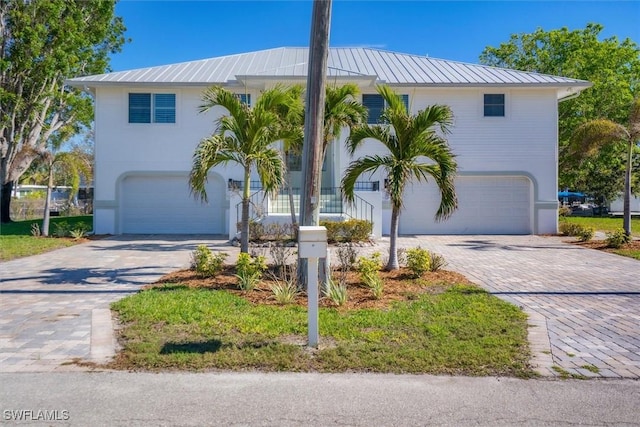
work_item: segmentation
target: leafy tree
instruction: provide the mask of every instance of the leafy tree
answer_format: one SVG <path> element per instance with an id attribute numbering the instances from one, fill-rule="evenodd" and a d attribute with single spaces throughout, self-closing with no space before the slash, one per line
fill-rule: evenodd
<path id="1" fill-rule="evenodd" d="M 384 169 L 388 177 L 388 190 L 392 206 L 390 248 L 387 270 L 399 269 L 397 253 L 398 221 L 403 205 L 403 195 L 406 186 L 414 179 L 420 182 L 431 178 L 438 185 L 441 196 L 441 201 L 435 217 L 437 221 L 446 219 L 457 209 L 457 199 L 454 185 L 454 181 L 457 171 L 457 164 L 445 138 L 435 130 L 446 134 L 452 122 L 452 113 L 449 107 L 441 105 L 430 106 L 414 115 L 409 114 L 402 98 L 387 86 L 382 85 L 377 88 L 388 106 L 382 113 L 382 125 L 355 127 L 348 140 L 348 149 L 352 156 L 367 138 L 374 139 L 382 143 L 389 152 L 386 156 L 374 155 L 364 156 L 352 162 L 347 169 L 342 181 L 342 186 L 345 197 L 348 201 L 353 201 L 355 182 L 362 173 L 372 173 L 380 169 Z M 428 163 L 422 161 L 425 157 L 432 161 Z"/>
<path id="2" fill-rule="evenodd" d="M 559 183 L 561 188 L 574 188 L 590 193 L 596 193 L 590 186 L 598 183 L 589 179 L 588 170 L 580 168 L 567 148 L 571 137 L 580 125 L 589 120 L 604 118 L 616 123 L 622 123 L 626 120 L 627 108 L 633 99 L 640 95 L 640 47 L 630 39 L 620 41 L 615 37 L 599 39 L 604 26 L 590 22 L 585 29 L 571 31 L 566 28 L 547 31 L 540 28 L 532 33 L 511 35 L 510 40 L 497 47 L 486 47 L 480 57 L 480 62 L 488 65 L 549 74 L 590 81 L 594 85 L 576 98 L 560 102 L 558 109 L 559 119 Z M 609 152 L 600 157 L 598 152 L 592 152 L 591 164 L 600 165 L 601 172 L 611 168 Z M 623 177 L 622 173 L 613 172 L 613 176 Z M 621 179 L 618 186 L 623 187 Z"/>
<path id="3" fill-rule="evenodd" d="M 241 166 L 244 172 L 241 227 L 241 252 L 248 253 L 249 229 L 250 182 L 252 170 L 257 170 L 263 188 L 269 192 L 274 192 L 282 185 L 284 166 L 279 151 L 272 145 L 277 141 L 291 137 L 288 128 L 283 126 L 278 112 L 282 105 L 295 101 L 292 90 L 278 87 L 265 91 L 257 101 L 253 108 L 243 102 L 233 93 L 221 87 L 214 86 L 205 90 L 203 97 L 204 104 L 200 108 L 200 112 L 205 112 L 216 106 L 224 107 L 229 113 L 219 118 L 216 132 L 199 143 L 194 153 L 189 182 L 193 195 L 206 202 L 207 196 L 205 187 L 209 170 L 213 167 L 233 162 Z"/>
<path id="4" fill-rule="evenodd" d="M 624 161 L 625 165 L 624 182 L 624 212 L 623 227 L 627 236 L 631 236 L 631 215 L 630 206 L 632 169 L 634 148 L 637 148 L 640 143 L 640 98 L 636 98 L 631 104 L 629 110 L 628 127 L 609 120 L 603 119 L 592 120 L 584 123 L 577 128 L 572 138 L 570 148 L 570 153 L 579 160 L 588 157 L 590 153 L 601 150 L 601 148 L 613 145 L 622 145 L 625 149 Z"/>
<path id="5" fill-rule="evenodd" d="M 43 156 L 52 137 L 61 132 L 70 135 L 77 133 L 82 124 L 87 125 L 92 119 L 92 102 L 90 97 L 64 85 L 65 78 L 81 75 L 103 73 L 108 67 L 108 54 L 119 51 L 125 40 L 123 36 L 125 28 L 120 18 L 114 16 L 115 0 L 0 0 L 0 176 L 1 192 L 0 221 L 10 222 L 10 204 L 13 185 L 29 167 L 36 158 Z"/>

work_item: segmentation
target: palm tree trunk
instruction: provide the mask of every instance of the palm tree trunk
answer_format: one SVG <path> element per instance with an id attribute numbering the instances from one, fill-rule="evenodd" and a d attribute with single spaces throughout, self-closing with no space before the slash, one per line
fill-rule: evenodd
<path id="1" fill-rule="evenodd" d="M 623 221 L 623 228 L 627 236 L 631 236 L 631 211 L 630 207 L 631 189 L 631 178 L 632 156 L 634 143 L 633 138 L 630 138 L 627 156 L 626 168 L 625 175 L 624 194 Z"/>
<path id="2" fill-rule="evenodd" d="M 398 269 L 399 265 L 397 253 L 398 222 L 400 209 L 399 207 L 394 205 L 392 209 L 390 239 L 389 258 L 388 263 L 385 269 L 388 271 Z"/>
<path id="3" fill-rule="evenodd" d="M 50 165 L 48 175 L 49 173 L 48 180 L 47 189 L 44 208 L 42 228 L 41 232 L 42 236 L 47 237 L 49 236 L 50 220 L 50 212 L 51 196 L 53 184 L 53 167 Z"/>
<path id="4" fill-rule="evenodd" d="M 287 166 L 286 173 L 286 187 L 288 195 L 290 211 L 292 225 L 294 232 L 294 237 L 297 241 L 297 219 L 293 194 L 291 184 L 291 174 L 289 169 Z"/>
<path id="5" fill-rule="evenodd" d="M 249 231 L 249 215 L 250 193 L 250 168 L 245 166 L 244 183 L 242 202 L 242 208 L 241 231 L 241 253 L 248 253 Z"/>

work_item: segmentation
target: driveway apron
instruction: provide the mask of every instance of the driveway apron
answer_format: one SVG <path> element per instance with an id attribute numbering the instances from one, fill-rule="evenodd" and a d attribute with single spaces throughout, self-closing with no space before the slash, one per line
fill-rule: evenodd
<path id="1" fill-rule="evenodd" d="M 167 272 L 188 266 L 191 252 L 197 244 L 204 243 L 215 249 L 218 245 L 223 251 L 228 247 L 225 239 L 208 236 L 118 236 L 90 242 L 43 254 L 0 263 L 0 372 L 68 370 L 79 369 L 71 362 L 78 360 L 101 362 L 113 355 L 115 346 L 109 304 L 139 290 L 143 286 L 156 280 Z"/>
<path id="2" fill-rule="evenodd" d="M 640 378 L 640 261 L 564 243 L 560 237 L 522 236 L 407 236 L 400 238 L 400 247 L 421 246 L 444 256 L 448 263 L 447 269 L 459 272 L 497 296 L 523 308 L 529 315 L 531 325 L 529 338 L 538 372 L 544 375 L 562 375 Z"/>

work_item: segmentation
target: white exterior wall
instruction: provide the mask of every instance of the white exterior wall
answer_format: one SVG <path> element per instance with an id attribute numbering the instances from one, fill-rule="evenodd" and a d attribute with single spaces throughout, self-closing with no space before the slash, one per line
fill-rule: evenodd
<path id="1" fill-rule="evenodd" d="M 462 89 L 458 88 L 428 89 L 395 88 L 396 92 L 409 95 L 410 111 L 415 112 L 433 104 L 450 105 L 454 115 L 454 124 L 447 138 L 457 159 L 460 174 L 466 176 L 525 176 L 532 180 L 533 232 L 537 234 L 557 233 L 557 104 L 555 89 L 507 89 L 498 87 L 482 89 Z M 483 117 L 483 97 L 484 93 L 505 93 L 505 117 Z M 365 153 L 386 154 L 384 147 L 375 141 L 367 141 L 354 156 L 356 158 Z M 384 181 L 384 176 L 380 173 L 366 179 Z M 348 161 L 342 163 L 341 176 L 348 165 Z M 340 154 L 343 159 L 349 158 L 344 148 Z M 383 230 L 388 230 L 388 225 L 383 224 Z M 391 217 L 389 213 L 384 213 L 385 218 Z"/>
<path id="2" fill-rule="evenodd" d="M 453 88 L 429 89 L 396 88 L 397 93 L 409 93 L 410 109 L 414 112 L 436 103 L 449 105 L 453 110 L 455 122 L 448 139 L 457 157 L 460 173 L 464 175 L 526 176 L 532 180 L 532 209 L 533 233 L 557 233 L 557 105 L 555 89 L 519 89 L 489 88 L 485 90 Z M 193 152 L 199 141 L 214 131 L 216 118 L 223 109 L 215 109 L 205 114 L 198 113 L 203 87 L 184 88 L 146 87 L 135 88 L 117 87 L 97 87 L 96 92 L 96 147 L 94 229 L 97 234 L 121 234 L 119 206 L 119 187 L 123 178 L 130 174 L 145 172 L 190 172 Z M 128 92 L 176 93 L 176 124 L 128 124 Z M 483 117 L 483 93 L 506 93 L 506 117 Z M 335 157 L 336 172 L 342 177 L 350 159 L 341 140 L 336 144 Z M 226 183 L 227 179 L 242 180 L 242 170 L 231 165 L 214 169 Z M 385 153 L 384 149 L 377 142 L 367 142 L 359 153 Z M 363 176 L 359 180 L 385 181 L 381 173 L 371 177 Z M 384 232 L 389 226 L 384 222 L 373 227 Z M 227 205 L 228 224 L 233 222 Z M 388 211 L 378 213 L 383 218 L 388 218 Z M 252 104 L 259 94 L 251 92 Z M 362 90 L 375 94 L 374 87 Z M 185 193 L 190 190 L 185 181 Z M 389 205 L 383 202 L 383 211 Z M 228 225 L 225 232 L 230 233 Z"/>
<path id="3" fill-rule="evenodd" d="M 215 131 L 215 119 L 224 110 L 219 107 L 202 114 L 198 113 L 198 108 L 201 104 L 201 94 L 204 87 L 194 88 L 138 87 L 140 88 L 99 87 L 96 94 L 95 119 L 95 147 L 96 153 L 94 219 L 94 231 L 99 234 L 121 234 L 119 206 L 119 190 L 122 179 L 129 175 L 144 172 L 156 172 L 160 174 L 171 172 L 189 173 L 194 150 L 200 140 Z M 129 92 L 154 93 L 176 93 L 176 124 L 153 123 L 147 124 L 128 124 L 128 96 Z M 243 176 L 241 169 L 230 167 L 216 167 L 212 171 L 220 175 L 225 182 L 229 179 L 241 180 Z M 185 192 L 189 192 L 188 182 L 185 182 Z"/>

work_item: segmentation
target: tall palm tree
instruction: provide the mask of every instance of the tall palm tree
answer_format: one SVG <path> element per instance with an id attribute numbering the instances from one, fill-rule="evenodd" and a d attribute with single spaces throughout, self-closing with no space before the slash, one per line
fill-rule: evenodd
<path id="1" fill-rule="evenodd" d="M 238 164 L 243 168 L 244 174 L 242 201 L 241 234 L 241 252 L 248 253 L 249 228 L 250 181 L 252 171 L 256 169 L 265 192 L 275 192 L 283 182 L 283 163 L 280 152 L 272 145 L 286 136 L 286 129 L 282 126 L 277 111 L 281 105 L 291 101 L 291 97 L 286 88 L 279 86 L 263 92 L 253 108 L 243 102 L 233 93 L 216 85 L 205 90 L 203 97 L 204 104 L 200 108 L 200 112 L 205 112 L 216 106 L 223 106 L 229 112 L 217 120 L 217 129 L 214 134 L 203 139 L 198 145 L 194 153 L 189 180 L 192 194 L 203 201 L 207 202 L 206 185 L 208 172 L 212 167 L 233 162 Z"/>
<path id="2" fill-rule="evenodd" d="M 626 145 L 625 154 L 624 198 L 623 228 L 627 235 L 631 236 L 631 212 L 630 208 L 632 163 L 634 147 L 640 145 L 640 98 L 635 98 L 632 103 L 630 109 L 627 127 L 606 119 L 599 119 L 587 121 L 578 127 L 572 136 L 570 143 L 570 149 L 572 154 L 583 160 L 592 155 L 603 147 L 609 145 L 622 143 Z"/>
<path id="3" fill-rule="evenodd" d="M 457 200 L 454 184 L 457 168 L 455 157 L 442 134 L 448 133 L 452 120 L 452 112 L 448 106 L 436 105 L 430 106 L 414 115 L 409 114 L 402 98 L 386 85 L 380 85 L 377 89 L 387 105 L 381 116 L 383 125 L 361 126 L 353 129 L 347 142 L 349 151 L 352 156 L 365 140 L 370 138 L 380 141 L 388 150 L 388 155 L 366 155 L 352 162 L 347 169 L 342 180 L 343 195 L 349 201 L 353 201 L 355 182 L 362 173 L 373 173 L 379 169 L 383 169 L 387 173 L 389 194 L 392 207 L 389 258 L 386 269 L 391 270 L 399 268 L 397 252 L 398 221 L 403 205 L 403 194 L 406 186 L 414 179 L 420 182 L 431 178 L 438 185 L 441 196 L 440 204 L 435 216 L 435 220 L 443 220 L 449 217 L 457 207 Z M 421 160 L 426 157 L 432 161 L 426 163 Z"/>

